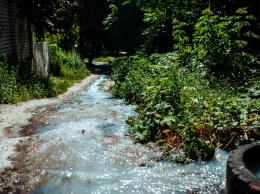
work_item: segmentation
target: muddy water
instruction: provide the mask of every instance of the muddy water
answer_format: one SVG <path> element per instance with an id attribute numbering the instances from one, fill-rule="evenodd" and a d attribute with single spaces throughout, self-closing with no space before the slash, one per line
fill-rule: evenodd
<path id="1" fill-rule="evenodd" d="M 36 146 L 30 153 L 35 159 L 34 163 L 38 165 L 31 182 L 37 182 L 40 178 L 46 174 L 51 175 L 48 181 L 31 192 L 36 194 L 43 193 L 61 194 L 110 193 L 174 193 L 178 194 L 185 193 L 217 193 L 225 187 L 225 166 L 228 153 L 218 150 L 214 158 L 210 161 L 205 163 L 185 165 L 179 165 L 166 162 L 161 162 L 157 160 L 163 154 L 152 144 L 144 146 L 134 142 L 127 134 L 127 126 L 125 121 L 129 115 L 134 114 L 135 107 L 131 105 L 127 105 L 124 101 L 114 98 L 108 93 L 100 90 L 99 84 L 106 80 L 106 76 L 103 76 L 85 90 L 78 93 L 69 99 L 66 108 L 60 108 L 58 113 L 50 119 L 50 124 L 40 128 L 36 131 L 39 137 L 40 146 Z"/>

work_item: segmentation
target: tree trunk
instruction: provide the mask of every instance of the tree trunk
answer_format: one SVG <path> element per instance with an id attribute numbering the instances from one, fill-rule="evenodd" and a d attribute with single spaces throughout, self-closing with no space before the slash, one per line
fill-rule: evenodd
<path id="1" fill-rule="evenodd" d="M 93 53 L 90 53 L 88 59 L 88 65 L 91 66 L 93 65 Z"/>

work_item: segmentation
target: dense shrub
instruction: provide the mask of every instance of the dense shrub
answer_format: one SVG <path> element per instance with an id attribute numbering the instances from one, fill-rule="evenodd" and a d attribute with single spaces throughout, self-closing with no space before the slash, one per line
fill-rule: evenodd
<path id="1" fill-rule="evenodd" d="M 57 44 L 51 44 L 50 47 L 50 73 L 55 76 L 58 76 L 62 77 L 66 79 L 81 79 L 85 77 L 90 73 L 87 69 L 87 67 L 85 63 L 81 58 L 80 54 L 75 50 L 74 50 L 67 52 L 64 51 L 57 46 Z"/>
<path id="2" fill-rule="evenodd" d="M 213 12 L 209 9 L 204 10 L 201 17 L 200 17 L 195 25 L 195 32 L 193 36 L 194 50 L 196 55 L 196 59 L 216 77 L 234 79 L 243 79 L 249 71 L 252 66 L 255 62 L 255 57 L 248 52 L 247 46 L 249 38 L 259 38 L 259 36 L 251 31 L 247 30 L 250 25 L 250 21 L 257 19 L 253 16 L 247 14 L 247 8 L 241 8 L 236 11 L 236 15 L 227 17 L 222 17 L 213 14 Z"/>
<path id="3" fill-rule="evenodd" d="M 51 44 L 50 47 L 50 73 L 54 76 L 61 76 L 63 75 L 62 62 L 61 56 L 59 54 L 59 48 L 57 44 Z"/>
<path id="4" fill-rule="evenodd" d="M 246 89 L 242 89 L 235 84 L 225 83 L 220 83 L 210 75 L 206 76 L 204 71 L 199 69 L 193 69 L 190 66 L 184 67 L 179 66 L 179 56 L 173 53 L 163 55 L 153 55 L 147 58 L 142 58 L 134 57 L 127 59 L 119 60 L 112 76 L 116 83 L 112 90 L 114 94 L 120 96 L 137 105 L 138 112 L 138 116 L 130 117 L 128 121 L 130 125 L 129 132 L 137 140 L 141 142 L 156 141 L 165 146 L 170 146 L 173 150 L 182 147 L 186 157 L 187 156 L 194 159 L 210 159 L 214 154 L 215 147 L 220 147 L 224 149 L 234 148 L 242 144 L 248 143 L 260 140 L 259 131 L 260 123 L 259 115 L 260 99 L 254 96 L 259 95 L 259 81 L 252 80 L 248 80 Z"/>
<path id="5" fill-rule="evenodd" d="M 11 103 L 15 101 L 15 95 L 17 91 L 17 81 L 16 76 L 17 72 L 11 67 L 9 67 L 7 60 L 7 58 L 4 54 L 2 61 L 0 61 L 0 103 Z"/>
<path id="6" fill-rule="evenodd" d="M 12 103 L 14 102 L 28 100 L 36 98 L 53 97 L 65 92 L 69 86 L 85 77 L 91 73 L 87 69 L 85 64 L 76 51 L 66 52 L 62 51 L 56 44 L 50 44 L 50 75 L 46 77 L 38 76 L 31 72 L 26 63 L 21 63 L 17 71 L 8 65 L 6 57 L 0 63 L 0 103 Z"/>
<path id="7" fill-rule="evenodd" d="M 182 15 L 187 17 L 173 18 L 173 38 L 177 43 L 173 46 L 177 52 L 163 55 L 154 54 L 147 58 L 138 57 L 120 60 L 112 76 L 115 81 L 115 85 L 111 92 L 136 104 L 138 108 L 138 116 L 129 118 L 130 127 L 129 132 L 136 139 L 142 142 L 153 140 L 160 142 L 165 150 L 183 148 L 184 155 L 177 158 L 177 161 L 190 161 L 183 158 L 188 157 L 195 159 L 210 159 L 214 154 L 214 148 L 233 149 L 243 144 L 260 140 L 260 135 L 259 131 L 260 125 L 259 109 L 260 105 L 259 94 L 259 57 L 249 52 L 248 41 L 259 36 L 248 30 L 251 21 L 256 19 L 252 16 L 247 14 L 247 8 L 238 9 L 235 15 L 222 17 L 216 15 L 208 8 L 202 12 L 201 17 L 191 25 L 189 16 L 194 19 L 192 13 Z M 190 36 L 192 30 L 194 35 Z"/>
<path id="8" fill-rule="evenodd" d="M 249 15 L 246 8 L 241 8 L 237 10 L 235 15 L 222 17 L 214 13 L 208 8 L 202 12 L 202 14 L 195 23 L 193 27 L 193 35 L 188 36 L 191 27 L 191 23 L 187 21 L 187 18 L 181 18 L 183 20 L 173 19 L 173 37 L 176 42 L 174 48 L 178 55 L 180 65 L 185 66 L 191 66 L 194 68 L 201 69 L 212 75 L 217 79 L 237 81 L 245 81 L 245 78 L 254 71 L 259 68 L 259 61 L 256 54 L 251 52 L 252 49 L 248 46 L 249 42 L 254 41 L 260 37 L 252 31 L 252 23 L 257 19 L 253 16 Z"/>

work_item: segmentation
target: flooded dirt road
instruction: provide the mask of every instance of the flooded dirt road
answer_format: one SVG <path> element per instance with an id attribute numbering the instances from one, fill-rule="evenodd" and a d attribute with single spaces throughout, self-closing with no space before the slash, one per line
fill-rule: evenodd
<path id="1" fill-rule="evenodd" d="M 22 140 L 17 148 L 19 155 L 13 158 L 13 167 L 6 170 L 2 175 L 4 192 L 29 193 L 39 194 L 44 193 L 62 194 L 73 193 L 77 194 L 92 193 L 178 193 L 222 193 L 225 186 L 225 166 L 228 153 L 217 149 L 215 157 L 211 161 L 203 163 L 195 163 L 187 165 L 179 165 L 161 160 L 163 153 L 153 144 L 142 145 L 134 142 L 132 138 L 128 136 L 126 120 L 130 115 L 135 114 L 135 107 L 115 98 L 101 88 L 108 79 L 107 75 L 101 75 L 91 86 L 66 98 L 61 102 L 39 107 L 31 119 L 30 125 L 24 126 L 20 133 L 27 138 Z M 9 136 L 16 136 L 15 130 L 19 127 L 13 127 L 9 129 Z"/>

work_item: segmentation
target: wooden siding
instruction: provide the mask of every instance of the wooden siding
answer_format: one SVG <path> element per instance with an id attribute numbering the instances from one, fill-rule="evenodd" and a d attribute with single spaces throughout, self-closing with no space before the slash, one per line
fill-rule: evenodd
<path id="1" fill-rule="evenodd" d="M 10 62 L 14 64 L 18 64 L 22 61 L 26 61 L 33 58 L 33 31 L 32 26 L 27 20 L 23 18 L 21 19 L 16 17 L 17 13 L 17 7 L 16 0 L 0 0 L 0 57 L 6 54 Z"/>
<path id="2" fill-rule="evenodd" d="M 9 9 L 8 0 L 0 0 L 0 37 L 0 56 L 2 56 L 4 54 L 10 55 L 12 52 L 12 39 L 10 34 L 11 34 L 10 24 Z"/>

